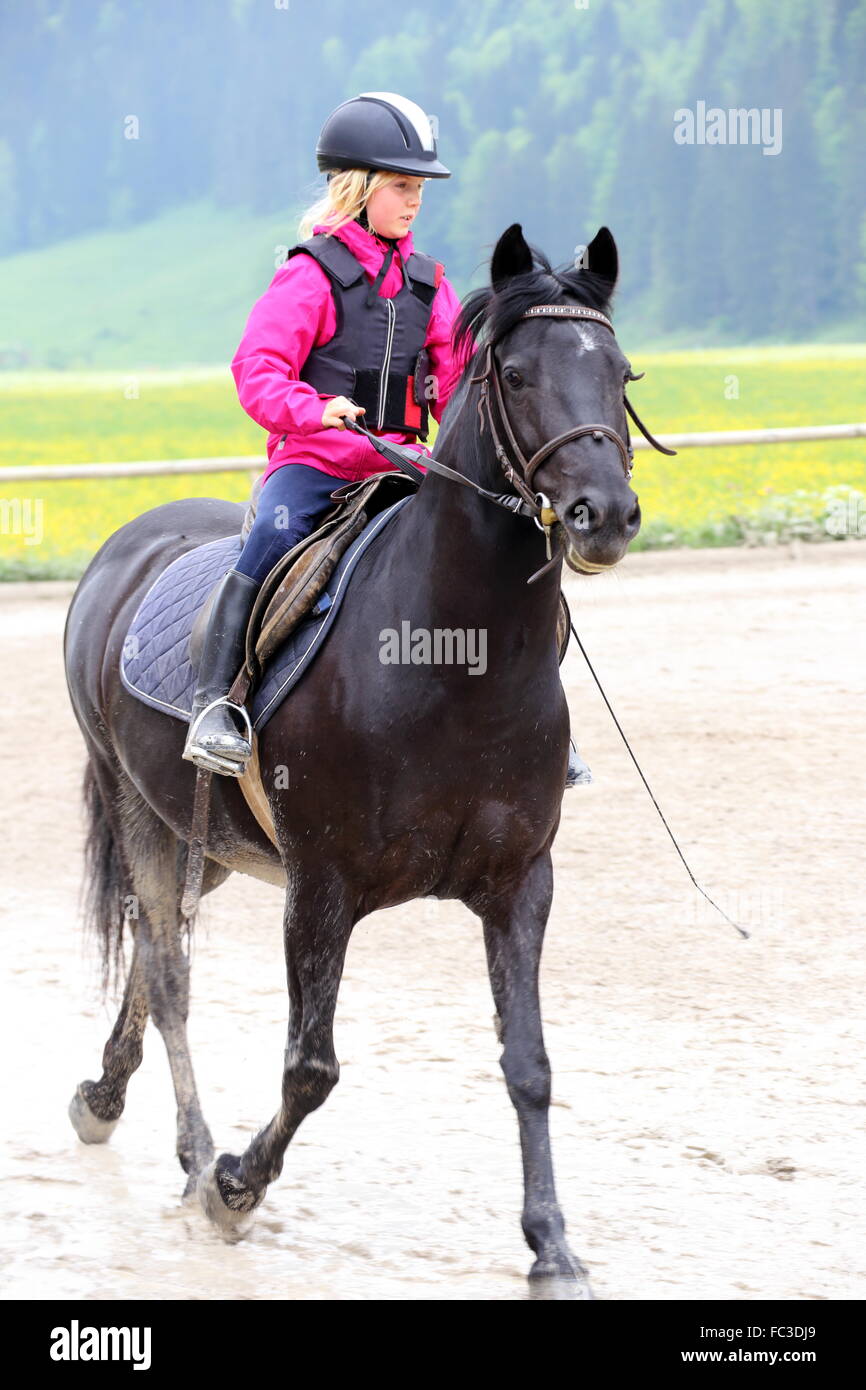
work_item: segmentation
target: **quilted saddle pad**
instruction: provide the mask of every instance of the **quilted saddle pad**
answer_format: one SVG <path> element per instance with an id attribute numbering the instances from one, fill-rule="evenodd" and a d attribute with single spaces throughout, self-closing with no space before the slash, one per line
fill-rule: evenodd
<path id="1" fill-rule="evenodd" d="M 235 563 L 243 546 L 240 536 L 230 536 L 201 545 L 177 558 L 158 577 L 141 602 L 124 641 L 119 674 L 126 689 L 145 704 L 189 723 L 197 673 L 189 662 L 188 645 L 195 618 L 214 585 Z M 405 497 L 374 517 L 346 550 L 311 616 L 303 621 L 272 656 L 247 708 L 255 730 L 259 732 L 309 667 L 333 625 L 358 559 L 391 519 L 411 498 Z"/>

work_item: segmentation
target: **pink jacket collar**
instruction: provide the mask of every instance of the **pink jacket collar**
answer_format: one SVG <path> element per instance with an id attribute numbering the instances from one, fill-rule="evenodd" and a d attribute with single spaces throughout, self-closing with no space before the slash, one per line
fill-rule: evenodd
<path id="1" fill-rule="evenodd" d="M 338 229 L 332 234 L 350 249 L 364 268 L 374 279 L 381 266 L 386 252 L 387 244 L 363 228 L 357 221 L 351 221 Z M 413 252 L 413 240 L 411 226 L 405 235 L 396 241 L 397 247 L 404 264 Z M 327 227 L 320 224 L 313 227 L 313 234 L 328 231 Z"/>

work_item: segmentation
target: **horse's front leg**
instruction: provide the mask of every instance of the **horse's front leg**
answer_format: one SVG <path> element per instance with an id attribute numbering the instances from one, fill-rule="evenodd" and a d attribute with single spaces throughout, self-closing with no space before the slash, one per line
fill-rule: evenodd
<path id="1" fill-rule="evenodd" d="M 482 918 L 490 981 L 499 1021 L 498 1031 L 503 1050 L 500 1061 L 509 1093 L 518 1117 L 524 1176 L 524 1203 L 522 1226 L 527 1241 L 536 1256 L 529 1278 L 563 1277 L 584 1284 L 586 1298 L 591 1296 L 587 1273 L 566 1244 L 564 1222 L 555 1191 L 548 1122 L 551 1088 L 551 1070 L 543 1039 L 538 988 L 540 957 L 552 896 L 552 870 L 549 852 L 534 859 L 522 881 L 483 905 Z"/>
<path id="2" fill-rule="evenodd" d="M 198 1188 L 200 1201 L 208 1217 L 227 1240 L 236 1241 L 246 1234 L 252 1223 L 252 1213 L 263 1199 L 268 1185 L 280 1175 L 287 1146 L 304 1117 L 324 1103 L 339 1077 L 339 1066 L 333 1044 L 333 1021 L 345 955 L 354 922 L 349 899 L 334 871 L 309 873 L 294 867 L 290 870 L 285 912 L 284 932 L 289 998 L 289 1025 L 283 1072 L 281 1107 L 268 1125 L 258 1133 L 240 1157 L 222 1153 L 201 1175 Z"/>

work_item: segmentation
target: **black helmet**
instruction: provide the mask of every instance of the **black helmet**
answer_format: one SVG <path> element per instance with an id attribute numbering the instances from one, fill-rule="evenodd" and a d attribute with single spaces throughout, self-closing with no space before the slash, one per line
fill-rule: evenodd
<path id="1" fill-rule="evenodd" d="M 366 92 L 339 105 L 327 119 L 320 133 L 316 153 L 319 170 L 361 168 L 399 172 L 429 178 L 450 178 L 450 171 L 437 159 L 437 144 L 430 119 L 416 103 L 393 92 Z"/>

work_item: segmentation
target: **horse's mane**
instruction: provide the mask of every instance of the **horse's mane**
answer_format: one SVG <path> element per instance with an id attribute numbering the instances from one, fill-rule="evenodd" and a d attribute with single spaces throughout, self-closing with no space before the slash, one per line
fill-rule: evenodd
<path id="1" fill-rule="evenodd" d="M 579 268 L 572 263 L 553 269 L 543 252 L 532 245 L 533 269 L 514 276 L 495 289 L 489 286 L 472 291 L 465 297 L 452 331 L 452 347 L 458 359 L 465 351 L 472 354 L 465 364 L 457 385 L 464 383 L 486 341 L 496 341 L 515 327 L 525 310 L 537 304 L 573 302 L 608 313 L 613 290 L 610 280 L 588 269 Z"/>

